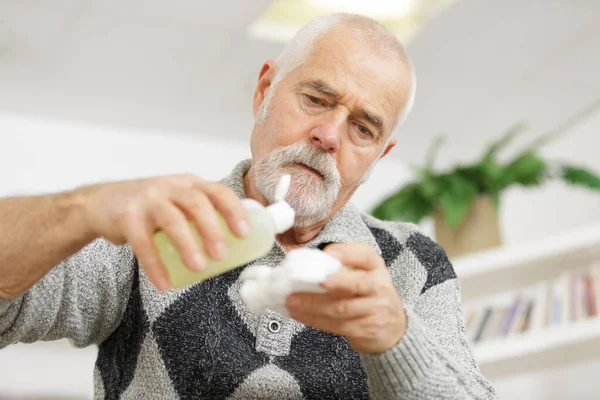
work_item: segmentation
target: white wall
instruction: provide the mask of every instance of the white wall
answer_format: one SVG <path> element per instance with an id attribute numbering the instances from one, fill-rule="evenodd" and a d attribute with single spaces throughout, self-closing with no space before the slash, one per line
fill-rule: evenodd
<path id="1" fill-rule="evenodd" d="M 250 153 L 244 143 L 230 140 L 226 142 L 185 134 L 151 133 L 139 131 L 94 127 L 79 124 L 37 120 L 5 115 L 0 117 L 0 129 L 2 140 L 0 151 L 1 166 L 0 177 L 2 184 L 0 196 L 22 192 L 56 191 L 71 188 L 84 183 L 132 178 L 173 173 L 193 172 L 207 179 L 218 179 L 228 173 L 235 165 L 237 161 L 249 157 Z"/>

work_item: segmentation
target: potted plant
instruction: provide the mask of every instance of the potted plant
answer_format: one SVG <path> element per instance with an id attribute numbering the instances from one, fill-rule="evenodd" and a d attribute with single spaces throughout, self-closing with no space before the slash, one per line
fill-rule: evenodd
<path id="1" fill-rule="evenodd" d="M 557 130 L 541 136 L 514 157 L 506 162 L 499 161 L 498 154 L 504 148 L 525 128 L 523 123 L 516 124 L 496 141 L 492 143 L 479 160 L 470 165 L 458 165 L 448 170 L 439 172 L 434 170 L 434 158 L 443 141 L 443 137 L 437 137 L 427 154 L 425 166 L 416 169 L 416 179 L 400 188 L 377 205 L 371 212 L 375 217 L 386 220 L 400 220 L 408 222 L 418 223 L 427 217 L 433 217 L 435 223 L 436 239 L 451 257 L 500 245 L 501 239 L 497 213 L 500 203 L 501 193 L 508 188 L 517 185 L 528 187 L 539 186 L 552 179 L 562 180 L 569 184 L 581 186 L 600 191 L 600 175 L 583 167 L 570 164 L 546 160 L 538 152 L 539 148 L 557 137 L 574 124 L 572 120 L 567 122 Z"/>

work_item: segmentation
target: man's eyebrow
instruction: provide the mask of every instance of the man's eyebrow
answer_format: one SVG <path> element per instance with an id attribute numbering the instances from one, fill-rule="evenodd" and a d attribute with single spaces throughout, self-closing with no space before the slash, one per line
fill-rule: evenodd
<path id="1" fill-rule="evenodd" d="M 360 109 L 360 114 L 364 115 L 369 121 L 373 126 L 375 126 L 380 136 L 383 136 L 384 132 L 383 131 L 384 126 L 384 122 L 382 118 L 364 109 Z"/>
<path id="2" fill-rule="evenodd" d="M 303 81 L 298 84 L 298 87 L 307 87 L 326 95 L 334 97 L 340 97 L 338 92 L 330 86 L 324 81 L 319 79 L 320 80 Z"/>
<path id="3" fill-rule="evenodd" d="M 341 97 L 339 93 L 324 81 L 320 79 L 316 80 L 309 80 L 300 82 L 297 86 L 299 88 L 310 88 L 320 93 L 337 98 Z M 382 118 L 375 114 L 364 109 L 359 109 L 359 115 L 366 117 L 369 121 L 377 130 L 380 137 L 384 135 L 384 122 Z"/>

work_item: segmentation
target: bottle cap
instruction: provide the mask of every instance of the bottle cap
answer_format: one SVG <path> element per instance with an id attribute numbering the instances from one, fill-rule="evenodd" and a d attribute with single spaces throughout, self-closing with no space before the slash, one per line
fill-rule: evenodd
<path id="1" fill-rule="evenodd" d="M 283 233 L 294 226 L 295 212 L 291 206 L 285 201 L 285 197 L 289 189 L 291 179 L 290 175 L 287 174 L 282 176 L 275 190 L 275 203 L 274 203 L 266 208 L 271 214 L 275 227 L 276 233 Z"/>

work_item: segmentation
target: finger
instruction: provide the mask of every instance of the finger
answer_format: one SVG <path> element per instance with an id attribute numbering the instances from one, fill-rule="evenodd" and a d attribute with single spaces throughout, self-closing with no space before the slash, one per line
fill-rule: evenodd
<path id="1" fill-rule="evenodd" d="M 341 261 L 343 265 L 351 268 L 367 270 L 371 270 L 379 268 L 385 268 L 385 264 L 382 258 L 373 248 L 366 244 L 362 243 L 335 243 L 326 247 L 324 251 Z"/>
<path id="2" fill-rule="evenodd" d="M 321 285 L 329 294 L 341 297 L 348 297 L 367 296 L 375 294 L 374 275 L 371 271 L 357 270 L 347 268 L 343 268 L 338 271 L 329 277 Z"/>
<path id="3" fill-rule="evenodd" d="M 182 260 L 186 266 L 192 269 L 199 270 L 203 269 L 206 264 L 205 257 L 201 254 L 198 243 L 194 237 L 187 220 L 182 212 L 173 204 L 169 202 L 165 202 L 157 205 L 152 208 L 152 217 L 157 226 L 169 237 L 181 256 Z"/>
<path id="4" fill-rule="evenodd" d="M 214 206 L 203 192 L 196 190 L 187 189 L 172 196 L 174 203 L 183 210 L 185 214 L 194 221 L 197 230 L 202 239 L 205 250 L 213 259 L 221 259 L 225 257 L 226 253 L 226 244 L 224 231 L 218 219 Z"/>
<path id="5" fill-rule="evenodd" d="M 151 239 L 154 232 L 154 225 L 140 212 L 135 211 L 129 214 L 126 218 L 124 231 L 128 241 L 140 263 L 143 267 L 151 283 L 160 290 L 165 291 L 170 288 L 170 282 L 168 274 L 160 259 L 158 252 L 154 243 Z"/>
<path id="6" fill-rule="evenodd" d="M 354 325 L 356 324 L 356 320 L 351 320 L 335 319 L 322 315 L 299 313 L 301 312 L 290 312 L 290 317 L 303 324 L 338 335 L 345 336 L 350 336 L 357 329 Z"/>
<path id="7" fill-rule="evenodd" d="M 393 318 L 381 318 L 375 314 L 360 318 L 343 320 L 331 318 L 326 316 L 310 314 L 296 313 L 291 313 L 290 317 L 306 325 L 338 335 L 347 337 L 349 344 L 355 351 L 359 352 L 380 353 L 387 350 L 399 342 L 406 330 L 406 325 Z"/>
<path id="8" fill-rule="evenodd" d="M 365 297 L 343 298 L 329 294 L 313 293 L 295 293 L 287 297 L 286 306 L 290 313 L 296 313 L 320 315 L 335 319 L 353 319 L 366 316 L 375 312 L 380 307 L 384 305 L 381 299 L 373 297 Z"/>
<path id="9" fill-rule="evenodd" d="M 231 188 L 219 183 L 210 182 L 203 184 L 203 189 L 206 194 L 216 209 L 221 213 L 231 230 L 239 237 L 246 237 L 250 232 L 251 228 L 249 216 L 240 199 Z"/>

